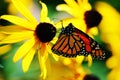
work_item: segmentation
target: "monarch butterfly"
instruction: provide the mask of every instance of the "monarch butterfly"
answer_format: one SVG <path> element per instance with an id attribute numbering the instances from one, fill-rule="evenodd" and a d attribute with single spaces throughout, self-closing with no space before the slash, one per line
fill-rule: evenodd
<path id="1" fill-rule="evenodd" d="M 71 24 L 73 23 L 71 23 L 67 26 L 65 27 L 67 28 L 62 28 L 62 30 L 58 38 L 58 39 L 51 49 L 53 53 L 64 56 L 65 57 L 76 57 L 77 55 L 81 55 L 88 56 L 86 55 L 91 54 L 94 60 L 95 58 L 101 60 L 105 59 L 105 52 L 99 44 L 94 40 L 86 34 L 80 30 L 76 28 Z"/>

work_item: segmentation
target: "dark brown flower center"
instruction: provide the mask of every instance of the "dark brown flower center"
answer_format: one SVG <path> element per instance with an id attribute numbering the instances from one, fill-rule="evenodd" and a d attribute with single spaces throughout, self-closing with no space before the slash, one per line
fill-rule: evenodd
<path id="1" fill-rule="evenodd" d="M 89 74 L 87 76 L 86 74 L 83 80 L 100 80 L 97 76 Z"/>
<path id="2" fill-rule="evenodd" d="M 52 24 L 48 23 L 41 23 L 37 25 L 35 32 L 37 37 L 40 41 L 44 43 L 45 42 L 50 42 L 54 37 L 56 33 L 56 29 Z"/>
<path id="3" fill-rule="evenodd" d="M 86 11 L 85 14 L 85 18 L 84 18 L 88 28 L 89 28 L 99 25 L 100 22 L 102 18 L 101 14 L 94 10 L 89 10 L 91 11 Z"/>

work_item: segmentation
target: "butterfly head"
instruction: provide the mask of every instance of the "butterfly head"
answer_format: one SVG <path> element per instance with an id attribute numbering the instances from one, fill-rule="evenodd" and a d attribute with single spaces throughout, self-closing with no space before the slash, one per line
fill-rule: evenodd
<path id="1" fill-rule="evenodd" d="M 69 25 L 64 28 L 62 28 L 62 33 L 61 31 L 62 34 L 71 35 L 72 34 L 74 30 L 74 27 L 71 22 Z"/>

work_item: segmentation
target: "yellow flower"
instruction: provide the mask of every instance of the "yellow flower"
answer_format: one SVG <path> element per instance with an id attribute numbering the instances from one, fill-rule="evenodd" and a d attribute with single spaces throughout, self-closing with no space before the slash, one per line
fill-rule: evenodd
<path id="1" fill-rule="evenodd" d="M 112 53 L 112 56 L 109 58 L 108 59 L 106 63 L 107 67 L 111 69 L 110 73 L 108 75 L 108 80 L 120 80 L 120 75 L 119 77 L 120 72 L 120 68 L 119 65 L 120 67 L 119 61 L 120 63 L 120 33 L 119 29 L 120 25 L 120 13 L 110 5 L 104 2 L 97 2 L 95 6 L 96 6 L 96 10 L 100 12 L 103 17 L 103 18 L 99 26 L 99 28 L 101 33 L 101 37 L 104 42 L 108 44 L 108 50 L 109 48 Z"/>
<path id="2" fill-rule="evenodd" d="M 82 0 L 84 1 L 78 0 L 78 3 L 73 0 L 63 0 L 67 3 L 65 4 L 60 4 L 55 8 L 59 11 L 64 11 L 70 14 L 76 18 L 67 18 L 63 20 L 63 24 L 65 24 L 67 22 L 71 23 L 76 27 L 84 32 L 86 32 L 86 24 L 84 20 L 84 14 L 86 11 L 91 9 L 91 7 L 89 3 L 86 2 L 88 1 Z"/>
<path id="3" fill-rule="evenodd" d="M 57 72 L 60 72 L 64 77 L 64 79 L 62 79 L 62 77 L 59 79 L 54 79 L 57 80 L 87 80 L 85 79 L 90 80 L 98 80 L 98 78 L 96 76 L 92 75 L 90 70 L 89 69 L 85 69 L 82 65 L 79 65 L 77 61 L 76 62 L 75 58 L 65 58 L 61 57 L 59 60 L 59 64 L 57 64 L 57 69 L 54 70 Z M 56 71 L 58 69 L 58 67 L 60 71 Z M 55 80 L 53 79 L 52 79 L 50 80 Z M 60 73 L 56 73 L 58 74 Z M 57 77 L 59 77 L 58 75 Z"/>
<path id="4" fill-rule="evenodd" d="M 21 47 L 19 48 L 14 56 L 13 61 L 16 62 L 22 59 L 22 67 L 24 72 L 27 72 L 32 61 L 36 52 L 38 54 L 39 64 L 40 62 L 41 74 L 42 78 L 44 78 L 45 79 L 47 75 L 46 63 L 47 61 L 48 55 L 49 52 L 57 61 L 57 57 L 53 54 L 51 54 L 52 53 L 50 49 L 51 49 L 51 46 L 50 41 L 54 43 L 54 41 L 53 37 L 54 37 L 56 32 L 56 28 L 54 26 L 53 21 L 52 23 L 48 17 L 47 18 L 48 12 L 46 5 L 42 2 L 40 0 L 41 6 L 42 4 L 42 9 L 40 15 L 40 23 L 36 20 L 25 6 L 18 0 L 12 0 L 12 2 L 17 9 L 25 18 L 22 19 L 22 18 L 16 16 L 10 15 L 5 15 L 1 16 L 1 20 L 2 19 L 6 20 L 12 23 L 18 25 L 16 26 L 12 26 L 2 27 L 0 30 L 4 33 L 8 35 L 8 36 L 1 41 L 0 40 L 0 44 L 7 44 L 16 43 L 21 41 L 25 41 Z"/>
<path id="5" fill-rule="evenodd" d="M 58 5 L 56 9 L 59 11 L 65 11 L 73 16 L 73 17 L 78 19 L 79 20 L 75 23 L 80 24 L 79 26 L 75 26 L 80 29 L 79 27 L 84 26 L 86 28 L 87 26 L 86 32 L 91 36 L 90 34 L 94 35 L 92 34 L 97 35 L 98 34 L 98 30 L 95 28 L 94 27 L 98 25 L 100 22 L 102 18 L 102 16 L 95 10 L 93 10 L 89 2 L 87 1 L 89 0 L 76 0 L 78 1 L 74 0 L 63 0 L 67 3 L 66 4 L 62 4 Z M 92 28 L 93 26 L 93 29 L 91 29 L 90 28 Z M 90 29 L 90 30 L 89 32 L 89 28 Z"/>
<path id="6" fill-rule="evenodd" d="M 61 57 L 59 60 L 59 62 L 55 63 L 57 62 L 51 63 L 51 69 L 52 67 L 51 72 L 49 69 L 48 73 L 48 76 L 46 80 L 83 80 L 83 79 L 86 74 L 86 73 L 83 67 L 78 64 L 77 63 L 75 60 L 75 59 Z M 67 60 L 67 64 L 66 62 Z"/>
<path id="7" fill-rule="evenodd" d="M 101 14 L 103 17 L 103 19 L 100 24 L 100 28 L 99 26 L 101 32 L 101 36 L 102 40 L 110 45 L 111 50 L 114 56 L 114 54 L 119 54 L 120 46 L 120 42 L 119 44 L 120 39 L 119 36 L 120 38 L 120 33 L 119 29 L 120 23 L 120 13 L 118 11 L 108 4 L 103 2 L 100 2 L 96 3 L 96 10 L 98 10 Z"/>
<path id="8" fill-rule="evenodd" d="M 14 6 L 14 5 L 11 0 L 4 0 L 9 3 L 8 8 L 8 12 L 11 14 L 16 14 L 17 12 L 15 7 Z M 33 0 L 28 0 L 30 1 L 26 0 L 21 0 L 22 4 L 23 2 L 25 6 L 26 5 L 28 7 L 30 7 L 32 4 Z"/>

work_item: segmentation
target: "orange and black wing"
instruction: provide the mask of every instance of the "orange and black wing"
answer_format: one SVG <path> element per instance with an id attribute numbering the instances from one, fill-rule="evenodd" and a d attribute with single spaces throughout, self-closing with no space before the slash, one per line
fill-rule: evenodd
<path id="1" fill-rule="evenodd" d="M 83 41 L 77 36 L 73 34 L 75 33 L 72 33 L 72 34 L 68 36 L 69 35 L 61 34 L 60 36 L 55 44 L 52 48 L 52 51 L 57 54 L 60 55 L 67 57 L 76 57 L 78 55 L 82 55 L 83 51 L 85 51 L 84 48 L 85 50 L 84 45 Z"/>
<path id="2" fill-rule="evenodd" d="M 93 58 L 93 59 L 104 60 L 105 58 L 106 53 L 104 49 L 103 51 L 103 49 L 96 41 L 91 38 L 90 37 L 92 52 L 91 50 L 91 54 Z"/>
<path id="3" fill-rule="evenodd" d="M 59 36 L 57 41 L 53 46 L 51 50 L 55 53 L 59 55 L 61 55 L 67 57 L 76 57 L 77 55 L 81 55 L 88 56 L 86 55 L 91 54 L 93 58 L 93 59 L 97 59 L 102 60 L 105 58 L 105 52 L 99 44 L 94 40 L 86 34 L 80 30 L 76 28 L 72 25 L 72 24 L 71 22 L 66 28 L 62 29 L 62 31 Z"/>
<path id="4" fill-rule="evenodd" d="M 89 51 L 89 55 L 90 53 L 94 60 L 95 59 L 101 60 L 105 59 L 105 55 L 106 53 L 104 49 L 103 51 L 103 48 L 97 43 L 99 42 L 97 42 L 90 37 L 86 34 L 80 30 L 79 31 L 76 27 L 76 32 L 78 33 L 80 34 L 78 34 L 80 38 L 84 41 L 86 50 L 88 53 Z"/>

